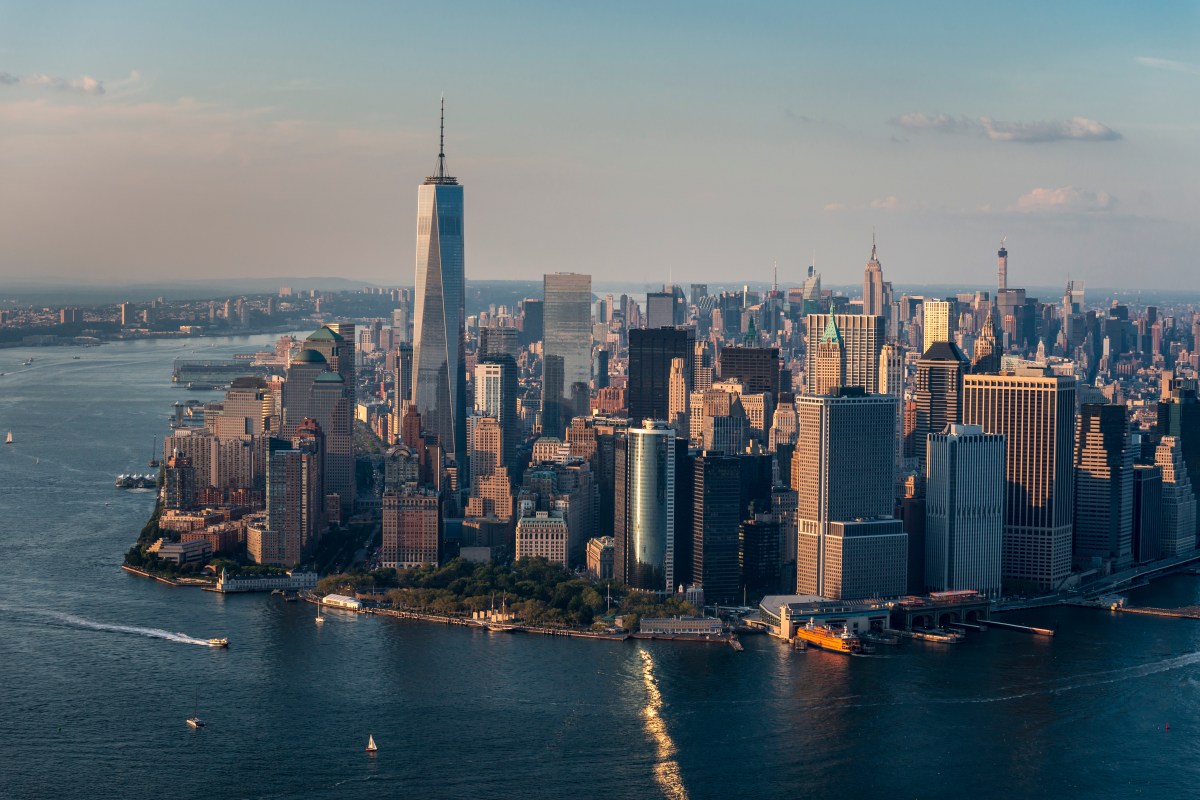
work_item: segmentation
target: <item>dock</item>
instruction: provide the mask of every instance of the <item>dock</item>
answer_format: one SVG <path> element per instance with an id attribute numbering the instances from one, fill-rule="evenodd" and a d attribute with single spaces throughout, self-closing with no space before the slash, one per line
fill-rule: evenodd
<path id="1" fill-rule="evenodd" d="M 1149 607 L 1139 607 L 1117 606 L 1112 611 L 1116 612 L 1163 617 L 1193 619 L 1200 619 L 1200 606 L 1188 606 L 1175 609 L 1169 609 Z"/>
<path id="2" fill-rule="evenodd" d="M 1055 631 L 1051 629 L 1019 625 L 1011 623 L 1001 622 L 989 619 L 981 622 L 985 626 L 1050 637 L 1055 636 Z"/>

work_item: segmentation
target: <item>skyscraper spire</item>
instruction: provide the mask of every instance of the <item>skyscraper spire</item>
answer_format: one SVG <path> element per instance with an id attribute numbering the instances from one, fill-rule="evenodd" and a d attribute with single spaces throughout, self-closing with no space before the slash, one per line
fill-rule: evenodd
<path id="1" fill-rule="evenodd" d="M 441 106 L 439 136 L 439 150 L 436 167 L 434 175 L 427 178 L 425 184 L 434 184 L 453 185 L 457 184 L 457 179 L 446 174 L 444 146 L 444 94 L 441 98 Z"/>
<path id="2" fill-rule="evenodd" d="M 877 261 L 876 248 L 876 236 L 874 226 L 872 229 L 872 249 L 870 261 L 875 262 Z"/>

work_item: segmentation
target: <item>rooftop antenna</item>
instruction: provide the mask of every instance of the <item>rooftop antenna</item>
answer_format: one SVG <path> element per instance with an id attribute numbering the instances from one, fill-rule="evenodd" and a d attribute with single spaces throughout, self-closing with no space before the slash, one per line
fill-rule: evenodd
<path id="1" fill-rule="evenodd" d="M 442 93 L 440 103 L 440 117 L 439 146 L 437 178 L 445 178 L 444 130 L 444 93 Z"/>
<path id="2" fill-rule="evenodd" d="M 773 294 L 778 294 L 778 263 L 776 258 L 774 262 Z"/>

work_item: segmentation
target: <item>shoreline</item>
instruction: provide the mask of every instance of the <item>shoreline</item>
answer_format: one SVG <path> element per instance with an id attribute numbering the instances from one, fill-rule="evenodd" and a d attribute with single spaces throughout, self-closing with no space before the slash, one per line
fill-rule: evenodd
<path id="1" fill-rule="evenodd" d="M 729 645 L 739 652 L 743 650 L 735 633 L 718 638 L 706 638 L 683 635 L 657 634 L 645 634 L 630 632 L 606 632 L 541 626 L 507 622 L 494 622 L 436 613 L 386 608 L 363 608 L 359 610 L 339 609 L 352 613 L 388 617 L 478 629 L 499 633 L 525 633 L 547 636 L 605 641 L 648 640 L 673 641 L 684 641 L 703 644 L 720 644 Z M 311 604 L 318 604 L 309 596 L 301 594 L 299 598 Z"/>
<path id="2" fill-rule="evenodd" d="M 174 579 L 161 576 L 130 566 L 126 564 L 122 564 L 120 568 L 128 573 L 152 580 L 177 588 L 203 588 L 216 585 L 212 582 L 201 579 Z"/>

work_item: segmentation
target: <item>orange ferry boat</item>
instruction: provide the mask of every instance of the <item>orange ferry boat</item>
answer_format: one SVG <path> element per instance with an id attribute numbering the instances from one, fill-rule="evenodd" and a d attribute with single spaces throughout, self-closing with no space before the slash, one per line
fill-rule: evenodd
<path id="1" fill-rule="evenodd" d="M 806 626 L 797 629 L 796 637 L 823 649 L 836 652 L 851 653 L 863 653 L 863 646 L 858 637 L 845 631 L 837 631 L 825 626 L 816 626 L 811 619 Z"/>

